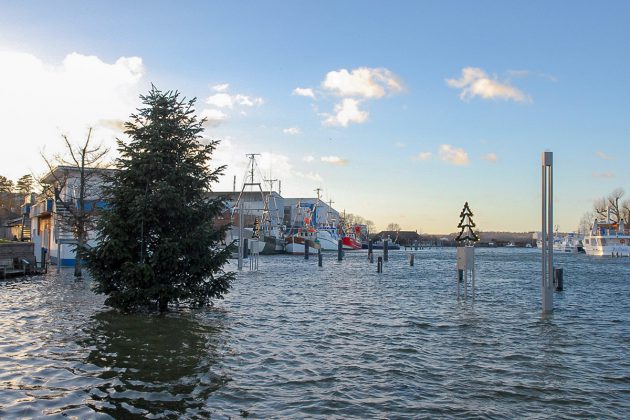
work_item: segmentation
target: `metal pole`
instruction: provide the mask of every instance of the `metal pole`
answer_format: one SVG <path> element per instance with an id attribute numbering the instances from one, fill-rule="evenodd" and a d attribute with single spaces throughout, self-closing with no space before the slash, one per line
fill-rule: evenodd
<path id="1" fill-rule="evenodd" d="M 61 267 L 61 244 L 59 241 L 59 237 L 57 240 L 57 273 L 60 273 Z"/>
<path id="2" fill-rule="evenodd" d="M 242 270 L 243 266 L 243 203 L 244 202 L 240 201 L 239 206 L 239 236 L 238 259 L 238 270 Z"/>
<path id="3" fill-rule="evenodd" d="M 553 274 L 553 180 L 553 152 L 544 152 L 542 156 L 542 231 L 543 239 L 542 262 L 541 291 L 542 313 L 550 313 L 553 309 L 553 294 L 552 290 Z"/>

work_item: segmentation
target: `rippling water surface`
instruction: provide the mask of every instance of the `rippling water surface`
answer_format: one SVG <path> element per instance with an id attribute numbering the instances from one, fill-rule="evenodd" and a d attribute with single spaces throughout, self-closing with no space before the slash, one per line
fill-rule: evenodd
<path id="1" fill-rule="evenodd" d="M 627 418 L 630 414 L 630 261 L 626 259 L 600 259 L 579 255 L 556 255 L 556 265 L 565 268 L 565 291 L 554 295 L 555 312 L 547 318 L 540 315 L 540 253 L 533 249 L 477 249 L 477 292 L 475 298 L 457 300 L 454 276 L 455 249 L 415 250 L 415 267 L 408 266 L 406 251 L 392 251 L 382 274 L 377 274 L 375 264 L 368 264 L 365 252 L 349 253 L 341 264 L 333 254 L 324 254 L 324 268 L 317 267 L 317 260 L 291 256 L 261 257 L 259 272 L 242 271 L 227 298 L 206 311 L 177 310 L 165 316 L 121 315 L 103 306 L 103 297 L 92 294 L 90 280 L 75 281 L 70 270 L 43 276 L 0 281 L 0 418 L 36 418 L 44 416 L 87 418 L 162 418 L 293 417 L 379 418 L 440 417 Z"/>

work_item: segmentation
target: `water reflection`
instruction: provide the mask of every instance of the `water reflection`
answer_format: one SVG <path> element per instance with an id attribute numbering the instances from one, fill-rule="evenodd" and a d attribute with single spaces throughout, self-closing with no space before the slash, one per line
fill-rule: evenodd
<path id="1" fill-rule="evenodd" d="M 221 356 L 226 348 L 222 333 L 224 328 L 221 314 L 212 314 L 201 321 L 196 313 L 173 313 L 161 316 L 139 315 L 122 315 L 113 310 L 94 315 L 85 331 L 87 338 L 78 343 L 89 350 L 86 362 L 98 368 L 98 376 L 104 380 L 100 385 L 90 391 L 93 401 L 92 408 L 117 418 L 133 416 L 164 415 L 171 417 L 207 417 L 212 413 L 202 404 L 211 393 L 222 386 L 229 379 L 221 371 Z"/>

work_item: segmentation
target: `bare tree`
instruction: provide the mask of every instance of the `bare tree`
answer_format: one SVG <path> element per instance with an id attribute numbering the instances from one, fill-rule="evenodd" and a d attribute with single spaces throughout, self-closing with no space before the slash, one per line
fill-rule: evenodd
<path id="1" fill-rule="evenodd" d="M 376 232 L 376 228 L 375 223 L 371 220 L 366 220 L 365 223 L 368 233 L 371 233 Z"/>
<path id="2" fill-rule="evenodd" d="M 95 218 L 98 208 L 96 204 L 103 199 L 100 194 L 103 170 L 109 166 L 104 159 L 110 149 L 100 144 L 92 145 L 92 128 L 90 128 L 84 143 L 76 145 L 72 144 L 66 135 L 62 135 L 65 145 L 66 155 L 56 155 L 52 160 L 41 154 L 48 168 L 44 184 L 44 193 L 54 197 L 58 227 L 58 236 L 64 231 L 74 236 L 75 258 L 74 276 L 82 277 L 82 267 L 81 260 L 87 244 L 89 230 L 94 227 Z"/>
<path id="3" fill-rule="evenodd" d="M 611 222 L 619 223 L 623 217 L 623 206 L 625 202 L 620 203 L 621 198 L 624 196 L 625 192 L 622 188 L 617 188 L 606 197 L 605 198 L 595 199 L 593 207 L 594 213 L 601 219 L 606 219 L 610 210 Z"/>
<path id="4" fill-rule="evenodd" d="M 621 217 L 626 225 L 630 225 L 630 199 L 625 199 L 621 204 L 620 213 L 621 211 Z"/>
<path id="5" fill-rule="evenodd" d="M 400 231 L 400 225 L 397 223 L 392 222 L 387 225 L 387 231 Z"/>
<path id="6" fill-rule="evenodd" d="M 597 199 L 594 200 L 593 205 L 593 214 L 600 219 L 605 219 L 607 216 L 607 201 L 604 197 Z"/>
<path id="7" fill-rule="evenodd" d="M 596 217 L 595 212 L 592 211 L 584 213 L 580 220 L 578 227 L 578 234 L 583 235 L 590 231 L 593 221 Z"/>

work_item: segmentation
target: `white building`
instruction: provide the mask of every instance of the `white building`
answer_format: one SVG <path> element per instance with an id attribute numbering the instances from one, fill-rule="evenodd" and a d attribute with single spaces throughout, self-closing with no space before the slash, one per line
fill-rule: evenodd
<path id="1" fill-rule="evenodd" d="M 76 244 L 76 239 L 73 233 L 62 220 L 68 220 L 69 214 L 68 206 L 78 206 L 80 179 L 80 172 L 76 167 L 59 166 L 41 180 L 42 184 L 47 187 L 47 192 L 38 197 L 34 197 L 24 204 L 25 208 L 30 208 L 31 232 L 31 240 L 34 244 L 34 252 L 38 263 L 47 262 L 64 266 L 74 266 L 75 260 L 74 244 Z M 103 206 L 104 202 L 99 197 L 102 175 L 110 169 L 85 168 L 88 174 L 86 182 L 85 210 L 89 212 Z M 88 246 L 95 246 L 95 232 L 88 231 Z"/>

